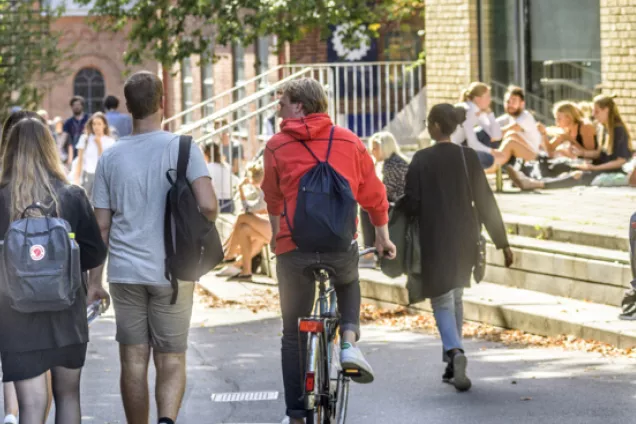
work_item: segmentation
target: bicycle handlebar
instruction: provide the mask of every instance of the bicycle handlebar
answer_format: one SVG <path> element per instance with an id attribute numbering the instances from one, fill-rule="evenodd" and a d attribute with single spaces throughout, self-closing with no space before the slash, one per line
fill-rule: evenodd
<path id="1" fill-rule="evenodd" d="M 374 247 L 370 247 L 359 251 L 359 256 L 361 257 L 371 253 L 378 254 L 378 252 L 376 248 Z"/>

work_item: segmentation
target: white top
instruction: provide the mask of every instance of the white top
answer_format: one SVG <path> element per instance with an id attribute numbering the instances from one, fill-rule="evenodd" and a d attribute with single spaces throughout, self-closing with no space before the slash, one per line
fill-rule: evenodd
<path id="1" fill-rule="evenodd" d="M 83 162 L 82 171 L 86 173 L 94 174 L 96 171 L 98 161 L 100 157 L 98 147 L 95 141 L 95 136 L 83 134 L 80 138 L 76 146 L 77 150 L 84 150 L 83 155 Z M 115 139 L 105 135 L 101 137 L 102 153 L 113 146 L 115 143 Z"/>
<path id="2" fill-rule="evenodd" d="M 460 145 L 466 140 L 468 147 L 475 150 L 490 153 L 491 148 L 483 144 L 477 139 L 476 132 L 482 129 L 494 140 L 499 140 L 502 136 L 501 128 L 497 122 L 493 112 L 487 114 L 480 112 L 478 107 L 472 101 L 468 101 L 463 104 L 466 109 L 466 118 L 463 124 L 458 126 L 454 133 L 451 136 L 451 141 L 456 144 Z"/>
<path id="3" fill-rule="evenodd" d="M 248 184 L 243 188 L 246 200 L 242 202 L 244 210 L 249 213 L 261 211 L 266 209 L 267 205 L 265 201 L 264 194 L 263 190 L 259 187 L 251 184 Z"/>
<path id="4" fill-rule="evenodd" d="M 532 114 L 525 109 L 518 117 L 514 117 L 508 114 L 504 114 L 496 119 L 501 128 L 509 125 L 516 121 L 517 124 L 524 130 L 518 134 L 538 153 L 542 142 L 542 136 L 537 127 L 537 122 Z"/>
<path id="5" fill-rule="evenodd" d="M 238 178 L 232 174 L 230 166 L 225 163 L 209 163 L 207 165 L 216 195 L 219 200 L 227 200 L 232 198 L 232 186 L 238 183 Z"/>

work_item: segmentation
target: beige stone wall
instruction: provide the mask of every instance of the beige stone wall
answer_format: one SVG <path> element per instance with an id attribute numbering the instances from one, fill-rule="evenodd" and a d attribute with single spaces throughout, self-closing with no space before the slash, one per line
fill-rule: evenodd
<path id="1" fill-rule="evenodd" d="M 636 67 L 636 0 L 601 0 L 601 59 L 602 85 L 604 93 L 617 95 L 616 100 L 620 108 L 621 112 L 633 135 L 636 130 L 636 75 L 634 71 Z"/>
<path id="2" fill-rule="evenodd" d="M 479 74 L 478 59 L 477 0 L 427 0 L 425 17 L 426 37 L 425 43 L 426 55 L 427 105 L 431 106 L 441 102 L 456 103 L 459 98 L 460 91 L 472 81 L 477 79 Z"/>

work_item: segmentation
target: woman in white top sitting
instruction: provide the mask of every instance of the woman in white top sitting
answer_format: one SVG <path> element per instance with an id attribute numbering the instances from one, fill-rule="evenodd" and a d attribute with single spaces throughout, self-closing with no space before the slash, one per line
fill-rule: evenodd
<path id="1" fill-rule="evenodd" d="M 98 161 L 104 151 L 113 146 L 116 141 L 110 135 L 110 131 L 107 119 L 103 113 L 97 112 L 90 117 L 85 126 L 85 133 L 80 138 L 76 147 L 78 151 L 76 167 L 74 171 L 73 182 L 77 185 L 81 185 L 86 191 L 89 198 L 91 200 L 94 179 Z"/>
<path id="2" fill-rule="evenodd" d="M 233 174 L 230 165 L 224 161 L 220 151 L 219 145 L 215 143 L 211 143 L 203 147 L 203 152 L 205 159 L 208 164 L 208 168 L 219 204 L 219 209 L 221 213 L 234 213 L 234 202 L 232 192 L 232 187 L 238 182 L 238 178 Z"/>
<path id="3" fill-rule="evenodd" d="M 460 105 L 466 109 L 466 117 L 463 123 L 459 125 L 451 137 L 452 142 L 459 145 L 466 145 L 474 150 L 477 154 L 483 169 L 491 169 L 495 164 L 495 159 L 502 157 L 502 153 L 496 150 L 499 146 L 499 142 L 502 138 L 502 131 L 500 126 L 497 122 L 491 108 L 491 92 L 489 86 L 481 82 L 473 82 L 462 94 L 461 101 L 464 102 Z"/>
<path id="4" fill-rule="evenodd" d="M 226 242 L 224 248 L 226 262 L 237 260 L 234 264 L 226 267 L 217 275 L 231 277 L 239 280 L 248 281 L 252 280 L 252 259 L 259 255 L 265 245 L 271 241 L 272 233 L 263 191 L 260 187 L 264 176 L 263 164 L 255 163 L 248 168 L 248 176 L 238 187 L 244 213 L 239 215 L 229 238 Z"/>

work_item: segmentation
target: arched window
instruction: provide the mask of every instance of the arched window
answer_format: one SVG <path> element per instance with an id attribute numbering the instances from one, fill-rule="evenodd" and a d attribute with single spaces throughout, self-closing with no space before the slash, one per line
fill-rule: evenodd
<path id="1" fill-rule="evenodd" d="M 85 109 L 85 113 L 91 114 L 103 110 L 102 102 L 105 95 L 105 85 L 103 75 L 99 70 L 92 68 L 83 68 L 76 74 L 74 81 L 74 95 L 80 95 L 86 100 Z"/>

